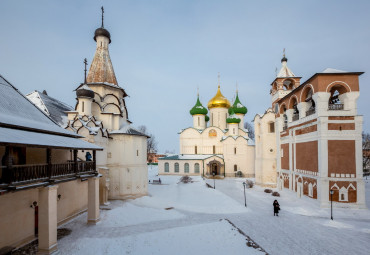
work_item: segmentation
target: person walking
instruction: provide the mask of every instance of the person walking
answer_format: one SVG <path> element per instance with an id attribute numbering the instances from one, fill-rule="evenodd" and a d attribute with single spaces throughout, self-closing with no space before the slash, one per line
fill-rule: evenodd
<path id="1" fill-rule="evenodd" d="M 274 212 L 274 216 L 278 216 L 279 210 L 280 210 L 280 206 L 277 200 L 274 200 L 273 204 Z"/>

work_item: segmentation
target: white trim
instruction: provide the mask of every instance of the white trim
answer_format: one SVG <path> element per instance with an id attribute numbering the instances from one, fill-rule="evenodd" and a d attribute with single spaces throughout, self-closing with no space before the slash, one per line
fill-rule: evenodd
<path id="1" fill-rule="evenodd" d="M 350 86 L 346 83 L 342 81 L 333 81 L 335 82 L 331 82 L 326 88 L 326 93 L 330 93 L 330 91 L 328 91 L 328 89 L 332 84 L 337 83 L 341 83 L 339 84 L 344 85 L 348 87 L 349 91 L 347 92 L 352 92 Z"/>

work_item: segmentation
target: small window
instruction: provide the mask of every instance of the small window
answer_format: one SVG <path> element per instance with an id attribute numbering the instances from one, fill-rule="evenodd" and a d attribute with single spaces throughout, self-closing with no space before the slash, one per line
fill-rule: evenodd
<path id="1" fill-rule="evenodd" d="M 195 163 L 194 168 L 194 173 L 199 173 L 200 171 L 200 167 L 199 163 Z"/>
<path id="2" fill-rule="evenodd" d="M 233 128 L 233 134 L 235 134 L 235 128 Z"/>
<path id="3" fill-rule="evenodd" d="M 213 154 L 216 154 L 216 148 L 214 144 L 213 149 Z"/>
<path id="4" fill-rule="evenodd" d="M 200 117 L 198 115 L 198 126 L 200 126 Z"/>
<path id="5" fill-rule="evenodd" d="M 189 173 L 189 165 L 190 164 L 186 163 L 184 165 L 184 171 L 185 173 Z"/>
<path id="6" fill-rule="evenodd" d="M 84 102 L 82 102 L 82 112 L 84 112 Z"/>
<path id="7" fill-rule="evenodd" d="M 274 122 L 270 122 L 269 125 L 269 133 L 274 133 L 275 131 Z"/>
<path id="8" fill-rule="evenodd" d="M 197 146 L 195 146 L 195 154 L 199 154 L 197 152 Z"/>
<path id="9" fill-rule="evenodd" d="M 237 169 L 237 165 L 234 165 L 234 170 L 236 173 Z"/>
<path id="10" fill-rule="evenodd" d="M 137 156 L 139 156 L 139 150 L 137 150 Z"/>
<path id="11" fill-rule="evenodd" d="M 236 146 L 234 149 L 234 154 L 236 154 L 237 150 Z"/>
<path id="12" fill-rule="evenodd" d="M 339 191 L 339 201 L 348 201 L 348 190 L 344 187 L 342 187 Z"/>
<path id="13" fill-rule="evenodd" d="M 179 173 L 179 163 L 175 163 L 174 168 L 175 166 L 175 173 Z"/>
<path id="14" fill-rule="evenodd" d="M 165 166 L 164 172 L 167 172 L 168 174 L 169 170 L 169 163 L 167 162 L 166 161 Z"/>

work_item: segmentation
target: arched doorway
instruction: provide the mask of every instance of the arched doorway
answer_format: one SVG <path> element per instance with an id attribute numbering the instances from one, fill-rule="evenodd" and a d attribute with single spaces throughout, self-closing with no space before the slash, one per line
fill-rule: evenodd
<path id="1" fill-rule="evenodd" d="M 216 176 L 224 175 L 223 167 L 224 165 L 220 162 L 216 160 L 211 160 L 207 165 L 207 169 L 208 167 L 207 175 L 211 176 L 215 175 Z"/>

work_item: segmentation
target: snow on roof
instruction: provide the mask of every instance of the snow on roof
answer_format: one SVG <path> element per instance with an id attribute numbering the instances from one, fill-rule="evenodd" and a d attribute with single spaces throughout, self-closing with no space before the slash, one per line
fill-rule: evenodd
<path id="1" fill-rule="evenodd" d="M 282 62 L 282 66 L 278 74 L 277 73 L 277 77 L 281 78 L 288 77 L 295 77 L 295 74 L 288 68 L 287 63 L 288 62 L 284 61 Z"/>
<path id="2" fill-rule="evenodd" d="M 213 156 L 216 156 L 223 159 L 223 155 L 219 154 L 201 154 L 203 155 L 197 154 L 181 154 L 179 155 L 173 155 L 160 158 L 158 159 L 165 160 L 203 160 L 209 158 Z"/>
<path id="3" fill-rule="evenodd" d="M 114 130 L 109 132 L 109 134 L 124 134 L 133 135 L 144 136 L 149 137 L 149 136 L 133 128 L 129 125 L 125 125 L 127 126 L 124 126 L 118 130 Z"/>
<path id="4" fill-rule="evenodd" d="M 51 118 L 61 126 L 63 127 L 66 126 L 68 121 L 66 111 L 72 111 L 75 109 L 74 108 L 50 96 L 38 91 L 35 91 L 25 96 L 30 100 L 38 107 L 42 110 L 44 110 L 49 116 Z"/>
<path id="5" fill-rule="evenodd" d="M 324 73 L 349 73 L 346 71 L 344 71 L 336 69 L 330 68 L 327 68 L 321 72 Z"/>
<path id="6" fill-rule="evenodd" d="M 57 134 L 70 136 L 77 137 L 81 137 L 81 136 L 64 129 L 57 125 L 45 112 L 41 110 L 37 107 L 22 94 L 12 85 L 0 75 L 0 124 L 13 126 L 21 128 L 29 128 L 47 132 L 57 133 Z"/>
<path id="7" fill-rule="evenodd" d="M 37 132 L 28 131 L 15 129 L 10 128 L 0 127 L 0 143 L 7 144 L 9 143 L 12 144 L 41 146 L 57 148 L 80 149 L 87 149 L 102 150 L 103 148 L 91 143 L 76 138 L 57 135 L 48 134 Z"/>
<path id="8" fill-rule="evenodd" d="M 90 88 L 85 84 L 84 84 L 77 89 L 78 90 L 83 90 L 81 89 L 92 91 L 94 91 Z"/>

